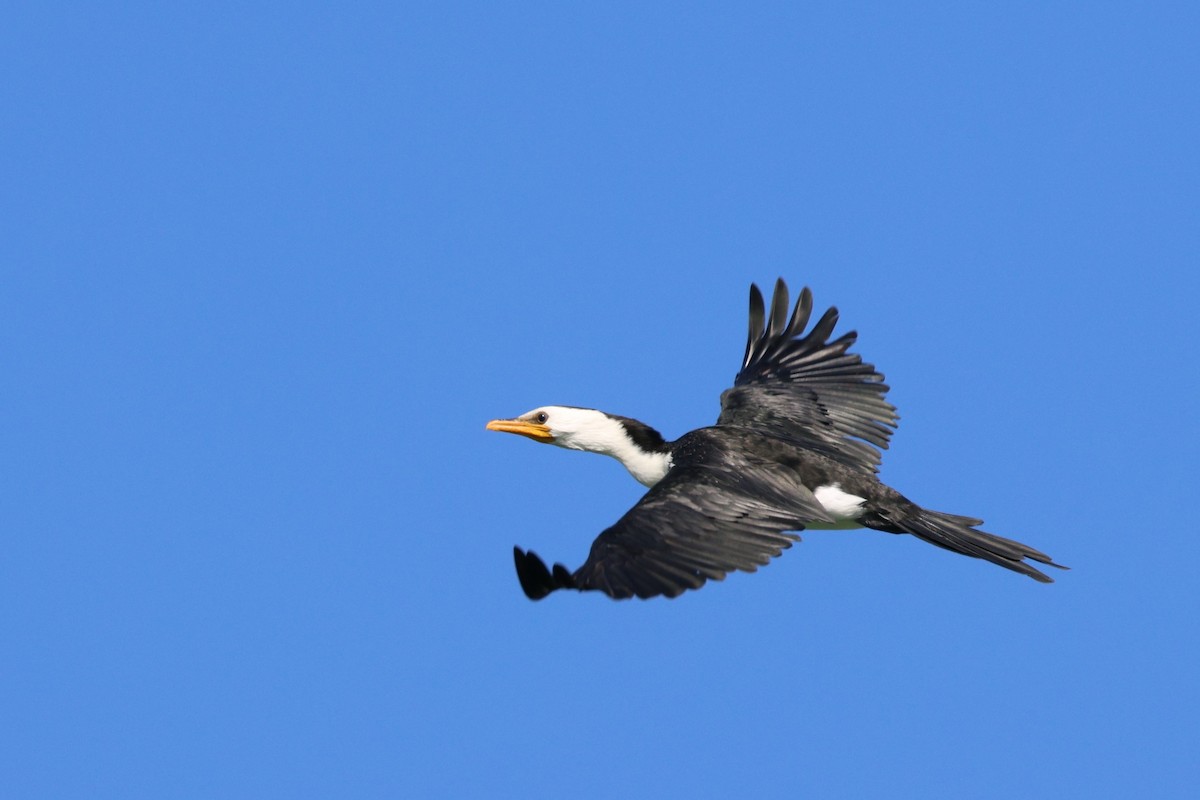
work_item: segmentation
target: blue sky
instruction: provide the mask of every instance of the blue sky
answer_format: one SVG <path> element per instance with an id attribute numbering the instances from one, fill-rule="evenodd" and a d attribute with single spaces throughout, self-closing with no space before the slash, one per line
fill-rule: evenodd
<path id="1" fill-rule="evenodd" d="M 6 797 L 639 797 L 1183 797 L 1197 784 L 1198 538 L 1194 529 L 1200 160 L 1195 8 L 1186 4 L 676 4 L 124 4 L 16 4 L 0 15 L 0 270 L 0 718 L 0 794 Z M 514 543 L 573 566 L 642 491 L 615 462 L 483 431 L 486 420 L 550 403 L 592 406 L 646 420 L 671 438 L 711 422 L 742 355 L 747 285 L 782 277 L 840 309 L 864 356 L 886 373 L 902 417 L 882 477 L 926 506 L 986 518 L 989 529 L 1033 544 L 1074 568 L 1049 586 L 914 541 L 870 532 L 814 532 L 768 567 L 669 601 L 614 603 L 601 596 L 556 595 L 536 605 L 521 595 L 510 561 Z"/>

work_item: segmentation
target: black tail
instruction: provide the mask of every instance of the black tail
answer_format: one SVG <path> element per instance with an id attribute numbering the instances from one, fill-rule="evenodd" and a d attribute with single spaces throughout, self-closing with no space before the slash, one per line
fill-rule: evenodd
<path id="1" fill-rule="evenodd" d="M 518 547 L 514 547 L 514 558 L 517 573 L 522 589 L 530 600 L 540 600 L 557 589 L 578 588 L 569 570 L 561 564 L 555 564 L 552 570 L 532 551 L 525 552 Z"/>
<path id="2" fill-rule="evenodd" d="M 1069 569 L 1055 563 L 1048 555 L 1019 542 L 975 529 L 982 521 L 972 518 L 915 508 L 912 513 L 903 515 L 903 519 L 888 520 L 896 527 L 892 532 L 906 532 L 934 545 L 965 555 L 982 559 L 1046 583 L 1054 582 L 1052 578 L 1024 560 L 1028 559 L 1060 569 Z"/>

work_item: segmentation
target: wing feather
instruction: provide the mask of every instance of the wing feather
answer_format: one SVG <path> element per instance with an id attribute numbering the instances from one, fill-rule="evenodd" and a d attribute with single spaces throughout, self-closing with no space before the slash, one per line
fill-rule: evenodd
<path id="1" fill-rule="evenodd" d="M 665 478 L 655 485 L 620 520 L 597 537 L 584 564 L 571 574 L 559 563 L 548 569 L 536 554 L 515 548 L 514 554 L 522 586 L 529 598 L 538 599 L 557 589 L 599 590 L 615 598 L 666 596 L 673 597 L 735 571 L 754 572 L 800 539 L 795 533 L 811 521 L 830 519 L 810 491 L 802 486 L 794 471 L 770 460 L 729 462 L 732 455 L 713 443 L 719 428 L 687 434 L 697 445 L 681 448 L 679 459 Z"/>
<path id="2" fill-rule="evenodd" d="M 789 297 L 785 281 L 776 281 L 768 319 L 762 292 L 752 284 L 750 295 L 749 330 L 743 364 L 731 388 L 722 393 L 722 410 L 717 425 L 746 427 L 791 440 L 856 469 L 875 474 L 899 418 L 894 407 L 884 399 L 889 388 L 876 368 L 848 350 L 857 340 L 854 331 L 829 341 L 839 320 L 836 308 L 829 308 L 805 335 L 804 330 L 812 316 L 813 302 L 810 289 L 804 288 L 788 319 Z"/>

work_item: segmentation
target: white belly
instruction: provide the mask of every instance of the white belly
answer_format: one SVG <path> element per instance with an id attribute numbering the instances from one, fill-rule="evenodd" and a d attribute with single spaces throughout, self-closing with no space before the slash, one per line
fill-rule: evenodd
<path id="1" fill-rule="evenodd" d="M 833 484 L 816 488 L 813 493 L 816 499 L 830 516 L 834 518 L 834 522 L 826 522 L 818 521 L 807 524 L 807 528 L 817 530 L 836 530 L 849 529 L 861 527 L 857 520 L 862 512 L 862 508 L 865 498 L 844 492 L 837 484 Z"/>

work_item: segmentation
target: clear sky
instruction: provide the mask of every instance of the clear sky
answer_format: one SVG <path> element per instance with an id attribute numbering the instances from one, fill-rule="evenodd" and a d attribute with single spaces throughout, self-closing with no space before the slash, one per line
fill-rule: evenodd
<path id="1" fill-rule="evenodd" d="M 612 797 L 1183 797 L 1199 783 L 1196 476 L 1200 193 L 1198 7 L 1190 3 L 651 3 L 337 3 L 15 3 L 0 12 L 0 790 L 3 798 Z M 566 593 L 531 604 L 512 573 L 514 543 L 577 567 L 593 538 L 637 500 L 642 490 L 615 462 L 483 430 L 487 420 L 551 403 L 593 406 L 648 421 L 670 438 L 712 422 L 743 353 L 747 286 L 781 277 L 839 308 L 863 355 L 886 373 L 902 417 L 882 477 L 928 507 L 986 518 L 990 530 L 1033 544 L 1074 568 L 1051 586 L 908 539 L 870 532 L 814 532 L 757 575 L 739 574 L 673 601 L 623 602 Z"/>

